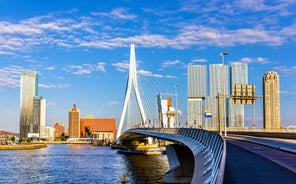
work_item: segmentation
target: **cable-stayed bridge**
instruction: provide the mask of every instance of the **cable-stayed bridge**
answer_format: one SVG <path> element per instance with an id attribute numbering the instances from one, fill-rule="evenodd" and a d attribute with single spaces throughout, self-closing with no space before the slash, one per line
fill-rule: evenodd
<path id="1" fill-rule="evenodd" d="M 160 123 L 161 119 L 161 115 L 157 105 L 156 95 L 163 91 L 162 90 L 151 92 L 154 86 L 145 85 L 146 89 L 142 91 L 139 84 L 134 44 L 131 44 L 129 73 L 123 108 L 117 134 L 117 144 L 122 148 L 126 148 L 131 143 L 139 143 L 139 140 L 144 140 L 148 137 L 152 137 L 158 140 L 163 140 L 171 142 L 166 145 L 166 152 L 170 168 L 164 177 L 164 182 L 169 183 L 199 183 L 197 184 L 215 183 L 219 184 L 226 183 L 240 183 L 244 184 L 255 183 L 295 183 L 296 179 L 296 141 L 292 142 L 274 140 L 274 139 L 253 138 L 248 136 L 234 137 L 231 134 L 224 138 L 221 134 L 201 129 L 169 127 L 167 123 L 166 128 Z"/>
<path id="2" fill-rule="evenodd" d="M 153 74 L 145 67 L 142 61 L 137 61 L 135 49 L 135 45 L 131 43 L 130 50 L 129 71 L 124 100 L 121 116 L 117 133 L 117 138 L 126 130 L 137 127 L 146 127 L 144 128 L 153 127 L 157 128 L 162 127 L 169 127 L 173 128 L 177 125 L 176 120 L 177 109 L 174 107 L 176 103 L 176 94 L 169 93 L 165 86 L 160 83 L 158 79 L 162 76 Z M 166 119 L 171 118 L 170 121 L 174 124 L 170 126 L 166 123 L 162 125 L 163 120 L 161 113 L 161 107 L 171 107 L 171 110 L 167 108 L 166 112 L 170 110 L 172 113 L 172 117 L 166 117 Z M 143 69 L 137 70 L 137 66 L 141 65 Z M 169 98 L 171 101 L 162 100 L 162 98 Z M 168 103 L 170 104 L 164 104 L 164 102 Z"/>

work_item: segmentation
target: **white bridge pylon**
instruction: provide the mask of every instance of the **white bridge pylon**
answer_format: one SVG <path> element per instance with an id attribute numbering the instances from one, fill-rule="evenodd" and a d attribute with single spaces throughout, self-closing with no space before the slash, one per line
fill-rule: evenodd
<path id="1" fill-rule="evenodd" d="M 129 103 L 132 89 L 132 87 L 135 91 L 137 103 L 139 107 L 142 121 L 142 126 L 146 121 L 146 117 L 143 106 L 139 91 L 138 87 L 137 76 L 136 63 L 135 52 L 135 48 L 134 44 L 131 44 L 130 49 L 130 59 L 129 70 L 128 81 L 126 90 L 125 95 L 124 104 L 120 120 L 119 127 L 117 133 L 117 139 L 119 138 L 122 132 L 122 128 L 123 126 L 128 104 Z"/>

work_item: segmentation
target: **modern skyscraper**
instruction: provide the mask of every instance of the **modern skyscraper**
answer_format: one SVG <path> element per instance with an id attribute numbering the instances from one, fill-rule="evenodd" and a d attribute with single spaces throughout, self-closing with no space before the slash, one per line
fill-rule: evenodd
<path id="1" fill-rule="evenodd" d="M 39 137 L 42 138 L 46 138 L 45 125 L 46 127 L 46 99 L 40 96 L 35 96 L 34 99 L 34 116 L 33 127 L 36 128 L 32 131 L 35 133 L 39 133 Z"/>
<path id="2" fill-rule="evenodd" d="M 187 69 L 188 69 L 188 121 L 187 123 L 188 127 L 195 127 L 195 128 L 203 126 L 204 118 L 203 119 L 204 104 L 204 100 L 206 96 L 206 81 L 207 83 L 206 76 L 206 65 L 189 65 Z"/>
<path id="3" fill-rule="evenodd" d="M 245 63 L 238 62 L 236 63 L 232 63 L 231 66 L 231 75 L 230 86 L 231 90 L 229 91 L 232 91 L 233 85 L 238 84 L 248 84 L 248 65 Z M 242 104 L 233 104 L 232 100 L 229 100 L 229 127 L 244 127 L 244 105 Z"/>
<path id="4" fill-rule="evenodd" d="M 38 96 L 38 74 L 35 72 L 21 72 L 20 91 L 20 137 L 25 138 L 28 136 L 28 133 L 38 133 L 33 130 L 38 130 L 38 126 L 37 128 L 35 124 L 34 126 L 34 96 Z"/>
<path id="5" fill-rule="evenodd" d="M 69 137 L 72 138 L 79 138 L 80 136 L 80 111 L 76 106 L 74 103 L 73 105 L 69 112 Z"/>
<path id="6" fill-rule="evenodd" d="M 265 72 L 263 79 L 263 101 L 264 121 L 264 128 L 267 129 L 277 129 L 281 128 L 280 113 L 280 78 L 276 71 Z"/>
<path id="7" fill-rule="evenodd" d="M 212 112 L 212 118 L 206 120 L 206 128 L 212 128 L 217 129 L 219 124 L 218 113 L 218 102 L 217 97 L 218 93 L 220 93 L 225 96 L 229 95 L 228 94 L 228 67 L 227 65 L 219 64 L 213 64 L 209 66 L 209 97 L 206 98 L 206 108 Z M 226 102 L 224 99 L 223 104 L 224 104 L 222 109 L 223 119 L 227 121 L 227 117 L 224 117 L 227 115 L 226 110 Z M 222 126 L 224 127 L 224 123 Z M 225 99 L 227 98 L 222 98 Z M 224 120 L 223 123 L 225 122 Z"/>

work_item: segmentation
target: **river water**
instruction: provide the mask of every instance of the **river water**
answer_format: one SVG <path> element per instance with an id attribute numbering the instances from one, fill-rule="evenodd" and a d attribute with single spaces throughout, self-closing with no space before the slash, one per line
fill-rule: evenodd
<path id="1" fill-rule="evenodd" d="M 109 147 L 94 147 L 90 145 L 50 145 L 46 148 L 34 150 L 0 151 L 0 183 L 39 183 L 70 183 L 74 184 L 78 183 L 89 184 L 93 183 L 104 184 L 113 184 L 122 183 L 121 178 L 123 174 L 126 174 L 126 183 L 163 183 L 163 178 L 166 172 L 169 168 L 166 155 L 131 155 L 121 154 Z"/>

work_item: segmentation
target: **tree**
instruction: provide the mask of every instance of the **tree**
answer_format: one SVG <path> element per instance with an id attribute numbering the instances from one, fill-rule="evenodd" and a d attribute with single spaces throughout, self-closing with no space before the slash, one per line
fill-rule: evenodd
<path id="1" fill-rule="evenodd" d="M 15 136 L 12 136 L 11 139 L 11 140 L 14 144 L 15 140 Z"/>
<path id="2" fill-rule="evenodd" d="M 27 143 L 30 143 L 31 142 L 31 138 L 28 137 L 26 140 Z"/>

